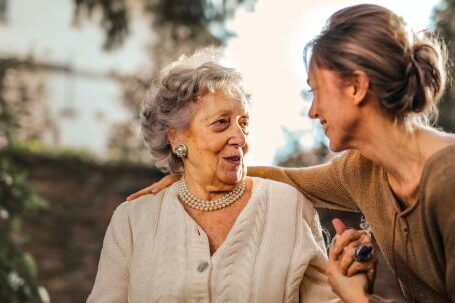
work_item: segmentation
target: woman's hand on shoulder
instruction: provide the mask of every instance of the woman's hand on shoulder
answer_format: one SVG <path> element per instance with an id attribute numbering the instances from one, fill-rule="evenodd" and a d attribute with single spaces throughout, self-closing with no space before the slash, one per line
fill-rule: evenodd
<path id="1" fill-rule="evenodd" d="M 160 180 L 143 189 L 140 190 L 130 195 L 126 198 L 127 201 L 131 201 L 136 199 L 144 195 L 151 194 L 156 194 L 162 190 L 168 187 L 180 179 L 181 175 L 177 174 L 172 174 L 164 177 Z"/>

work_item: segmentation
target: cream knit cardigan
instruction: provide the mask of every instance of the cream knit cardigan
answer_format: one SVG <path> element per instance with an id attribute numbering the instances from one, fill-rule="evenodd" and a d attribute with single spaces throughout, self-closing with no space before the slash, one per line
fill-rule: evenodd
<path id="1" fill-rule="evenodd" d="M 295 189 L 284 184 L 255 177 L 251 198 L 236 220 L 226 239 L 213 256 L 210 256 L 208 238 L 202 229 L 186 212 L 178 200 L 175 184 L 158 194 L 144 196 L 133 202 L 125 202 L 116 209 L 106 233 L 95 283 L 87 302 L 92 303 L 195 302 L 273 303 L 284 302 L 338 302 L 326 281 L 325 268 L 327 260 L 318 217 L 310 202 Z"/>

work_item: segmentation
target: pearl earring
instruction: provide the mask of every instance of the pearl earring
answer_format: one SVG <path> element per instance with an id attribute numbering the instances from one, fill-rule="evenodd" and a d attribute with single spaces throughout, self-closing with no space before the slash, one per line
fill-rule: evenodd
<path id="1" fill-rule="evenodd" d="M 186 145 L 184 144 L 178 144 L 174 150 L 174 154 L 178 157 L 182 159 L 186 157 L 188 152 L 188 149 Z"/>

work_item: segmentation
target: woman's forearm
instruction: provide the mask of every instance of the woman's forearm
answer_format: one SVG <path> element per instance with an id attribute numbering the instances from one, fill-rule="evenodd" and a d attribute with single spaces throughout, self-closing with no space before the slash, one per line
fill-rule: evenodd
<path id="1" fill-rule="evenodd" d="M 294 187 L 310 199 L 315 207 L 328 208 L 349 211 L 357 211 L 357 207 L 350 198 L 346 190 L 341 184 L 331 167 L 331 162 L 326 164 L 309 167 L 293 168 L 283 167 L 261 166 L 248 167 L 247 172 L 249 176 L 259 177 L 285 183 Z"/>
<path id="2" fill-rule="evenodd" d="M 259 177 L 261 178 L 274 180 L 280 182 L 286 183 L 300 190 L 300 189 L 297 184 L 293 182 L 291 178 L 287 175 L 284 168 L 283 167 L 261 166 L 254 166 L 252 167 L 248 167 L 248 168 L 247 172 L 248 176 Z"/>

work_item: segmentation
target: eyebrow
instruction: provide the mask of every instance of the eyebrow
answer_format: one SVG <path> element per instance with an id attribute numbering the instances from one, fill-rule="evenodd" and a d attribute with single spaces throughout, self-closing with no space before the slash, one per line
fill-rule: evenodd
<path id="1" fill-rule="evenodd" d="M 222 116 L 224 115 L 228 115 L 232 112 L 229 110 L 221 110 L 207 117 L 206 116 L 206 120 L 210 120 L 216 117 Z M 240 116 L 245 117 L 249 119 L 249 115 L 248 113 L 244 113 L 246 114 Z"/>
<path id="2" fill-rule="evenodd" d="M 228 110 L 222 110 L 215 112 L 216 113 L 209 115 L 211 116 L 206 117 L 207 120 L 213 119 L 215 117 L 221 116 L 223 115 L 230 114 L 230 111 Z"/>

